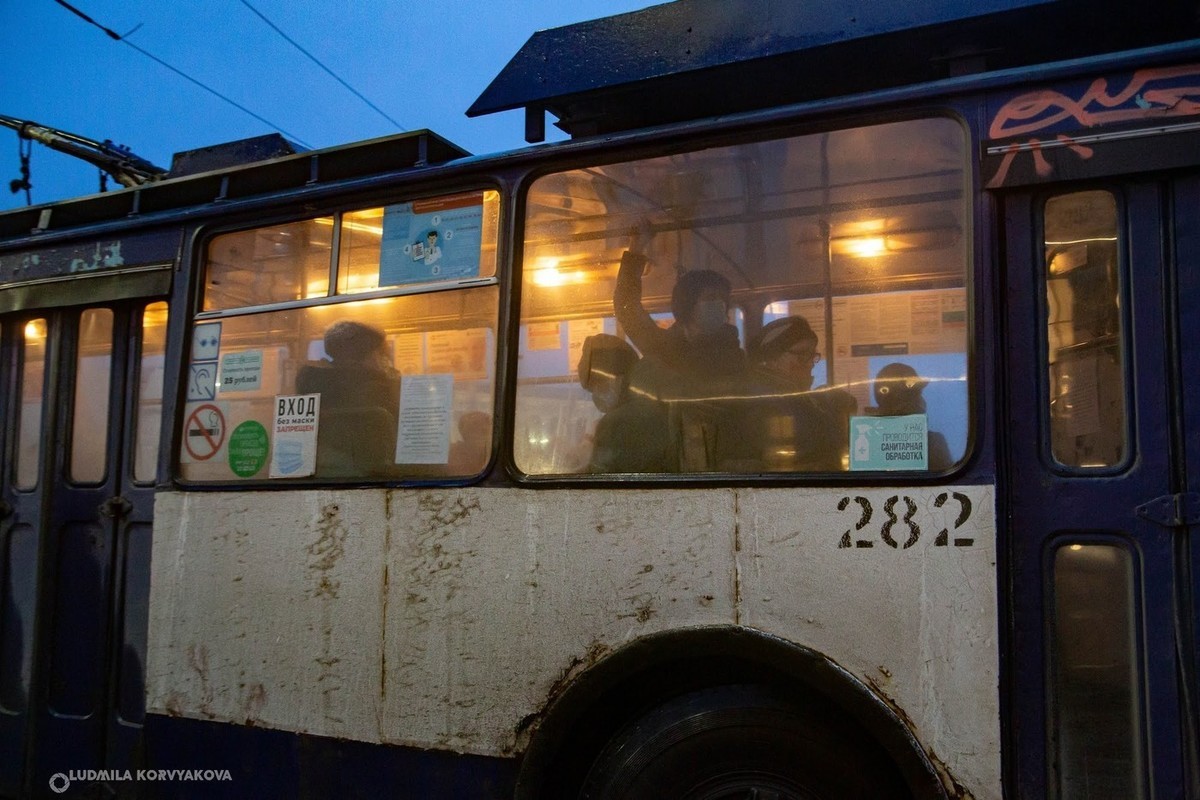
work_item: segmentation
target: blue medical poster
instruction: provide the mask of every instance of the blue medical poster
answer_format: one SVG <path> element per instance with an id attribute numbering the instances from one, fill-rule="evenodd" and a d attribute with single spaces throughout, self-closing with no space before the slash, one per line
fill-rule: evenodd
<path id="1" fill-rule="evenodd" d="M 379 287 L 413 283 L 448 280 L 478 276 L 480 269 L 483 215 L 483 193 L 469 193 L 393 205 L 385 207 L 380 258 Z"/>
<path id="2" fill-rule="evenodd" d="M 851 416 L 850 421 L 850 467 L 851 471 L 864 470 L 928 470 L 928 433 L 927 418 L 924 413 L 904 416 L 887 417 Z"/>

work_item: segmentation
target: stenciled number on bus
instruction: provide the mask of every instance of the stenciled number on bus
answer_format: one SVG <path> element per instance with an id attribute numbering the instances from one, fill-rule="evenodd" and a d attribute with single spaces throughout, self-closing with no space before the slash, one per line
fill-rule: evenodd
<path id="1" fill-rule="evenodd" d="M 878 537 L 892 549 L 909 549 L 919 542 L 922 532 L 920 526 L 914 519 L 918 511 L 917 501 L 907 495 L 892 495 L 883 504 L 884 520 L 879 528 Z M 839 511 L 846 511 L 852 504 L 857 504 L 859 517 L 852 530 L 847 529 L 840 538 L 838 548 L 873 548 L 876 542 L 870 538 L 854 538 L 851 533 L 861 531 L 870 525 L 875 513 L 875 509 L 869 498 L 859 495 L 841 497 L 837 507 Z M 959 513 L 953 525 L 955 530 L 961 528 L 972 515 L 972 503 L 968 496 L 960 492 L 941 492 L 934 500 L 934 508 L 943 508 L 950 499 L 959 504 Z M 950 545 L 950 529 L 942 528 L 935 536 L 934 545 L 940 547 Z M 968 547 L 974 544 L 974 538 L 954 537 L 953 544 L 957 547 Z M 903 514 L 898 514 L 898 507 L 903 504 Z"/>

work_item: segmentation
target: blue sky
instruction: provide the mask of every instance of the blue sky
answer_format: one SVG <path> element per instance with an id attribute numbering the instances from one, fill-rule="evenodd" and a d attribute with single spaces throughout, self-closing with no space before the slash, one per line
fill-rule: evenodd
<path id="1" fill-rule="evenodd" d="M 468 120 L 465 111 L 534 31 L 652 6 L 647 0 L 429 0 L 419 3 L 403 0 L 247 0 L 250 4 L 405 129 L 428 128 L 474 153 L 496 152 L 523 146 L 523 117 L 518 111 Z M 176 152 L 272 132 L 272 127 L 198 87 L 120 41 L 115 41 L 52 0 L 0 0 L 0 46 L 5 57 L 0 73 L 0 113 L 100 140 L 111 139 L 164 168 Z M 397 133 L 396 127 L 289 44 L 239 0 L 204 0 L 178 3 L 149 0 L 70 0 L 72 5 L 132 43 L 233 100 L 314 149 Z M 95 192 L 100 188 L 97 169 L 35 143 L 31 161 L 34 205 Z M 8 182 L 20 175 L 17 133 L 0 127 L 0 211 L 25 205 L 24 194 L 9 193 Z M 551 126 L 547 138 L 562 138 Z"/>

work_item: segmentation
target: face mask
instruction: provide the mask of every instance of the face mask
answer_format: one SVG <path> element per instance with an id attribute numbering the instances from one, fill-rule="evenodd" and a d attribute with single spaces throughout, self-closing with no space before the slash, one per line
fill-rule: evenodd
<path id="1" fill-rule="evenodd" d="M 593 402 L 597 409 L 605 413 L 613 410 L 621 403 L 623 385 L 616 381 L 605 381 L 591 391 Z"/>
<path id="2" fill-rule="evenodd" d="M 728 312 L 725 302 L 717 300 L 699 301 L 694 307 L 692 324 L 704 333 L 714 333 L 727 323 Z"/>

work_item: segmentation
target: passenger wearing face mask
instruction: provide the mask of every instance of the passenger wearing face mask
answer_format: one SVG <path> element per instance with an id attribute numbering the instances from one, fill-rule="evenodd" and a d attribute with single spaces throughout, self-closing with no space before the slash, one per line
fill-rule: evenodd
<path id="1" fill-rule="evenodd" d="M 596 425 L 588 471 L 596 473 L 641 473 L 674 472 L 677 467 L 667 432 L 667 412 L 663 404 L 641 395 L 629 392 L 629 377 L 639 359 L 632 347 L 621 338 L 605 334 L 598 334 L 585 339 L 578 369 L 580 385 L 591 393 L 594 405 L 605 414 Z"/>
<path id="2" fill-rule="evenodd" d="M 758 470 L 758 455 L 747 432 L 751 424 L 746 414 L 747 366 L 735 326 L 729 324 L 731 285 L 725 277 L 711 270 L 695 270 L 681 274 L 672 290 L 671 307 L 675 323 L 667 329 L 659 328 L 642 304 L 642 275 L 647 261 L 642 250 L 645 236 L 635 231 L 622 261 L 614 297 L 615 315 L 622 329 L 644 356 L 630 372 L 630 394 L 657 400 L 666 411 L 671 457 L 683 472 L 745 472 Z"/>
<path id="3" fill-rule="evenodd" d="M 680 372 L 687 378 L 734 375 L 745 371 L 745 358 L 739 343 L 737 329 L 728 322 L 731 300 L 731 285 L 725 277 L 711 270 L 695 270 L 683 273 L 678 279 L 672 291 L 671 308 L 675 323 L 669 328 L 661 329 L 642 305 L 642 277 L 647 260 L 643 252 L 645 235 L 633 232 L 628 250 L 623 254 L 614 295 L 615 315 L 622 329 L 644 357 L 652 359 L 666 369 Z"/>

